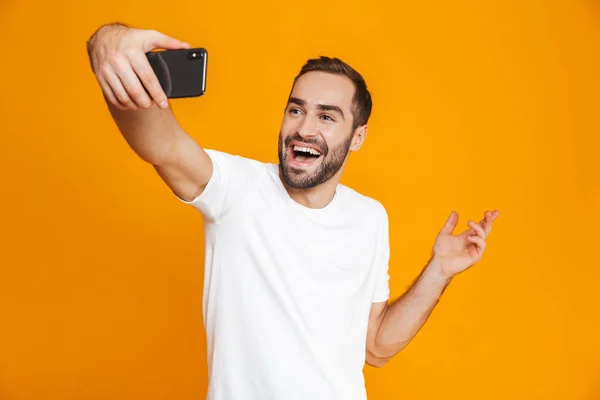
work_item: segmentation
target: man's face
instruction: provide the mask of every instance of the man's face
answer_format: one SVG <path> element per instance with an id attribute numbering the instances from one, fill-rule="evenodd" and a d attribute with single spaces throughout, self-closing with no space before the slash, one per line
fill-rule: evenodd
<path id="1" fill-rule="evenodd" d="M 279 155 L 280 167 L 285 183 L 291 187 L 299 189 L 312 188 L 326 181 L 336 174 L 344 164 L 350 148 L 353 137 L 352 124 L 353 124 L 352 101 L 355 89 L 351 80 L 342 76 L 317 71 L 306 73 L 297 80 L 290 96 L 282 123 L 279 139 Z"/>

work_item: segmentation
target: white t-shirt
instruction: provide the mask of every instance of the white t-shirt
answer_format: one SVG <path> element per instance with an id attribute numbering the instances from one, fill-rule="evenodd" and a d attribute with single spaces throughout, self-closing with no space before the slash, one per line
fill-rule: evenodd
<path id="1" fill-rule="evenodd" d="M 380 203 L 340 184 L 332 201 L 321 210 L 304 207 L 290 198 L 279 177 L 279 166 L 207 149 L 213 163 L 213 174 L 203 193 L 191 202 L 180 200 L 195 207 L 204 215 L 205 237 L 205 277 L 203 299 L 203 314 L 207 338 L 209 384 L 207 400 L 365 400 L 366 396 L 363 373 L 369 312 L 373 302 L 383 302 L 389 298 L 388 271 L 389 246 L 387 213 Z"/>

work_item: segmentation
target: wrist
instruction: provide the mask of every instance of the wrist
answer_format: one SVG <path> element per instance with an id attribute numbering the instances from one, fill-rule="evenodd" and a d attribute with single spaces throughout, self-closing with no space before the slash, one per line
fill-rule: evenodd
<path id="1" fill-rule="evenodd" d="M 103 25 L 98 28 L 96 32 L 93 36 L 107 32 L 110 32 L 115 30 L 126 29 L 130 27 L 126 24 L 119 22 L 111 22 L 113 23 L 108 23 Z"/>
<path id="2" fill-rule="evenodd" d="M 426 267 L 426 273 L 434 280 L 444 284 L 448 284 L 452 279 L 454 275 L 449 273 L 445 271 L 442 260 L 436 256 L 433 256 L 428 263 Z"/>
<path id="3" fill-rule="evenodd" d="M 105 24 L 99 27 L 90 37 L 87 42 L 88 50 L 97 42 L 99 38 L 101 38 L 106 34 L 120 30 L 127 29 L 130 27 L 124 23 L 118 22 L 111 23 Z"/>

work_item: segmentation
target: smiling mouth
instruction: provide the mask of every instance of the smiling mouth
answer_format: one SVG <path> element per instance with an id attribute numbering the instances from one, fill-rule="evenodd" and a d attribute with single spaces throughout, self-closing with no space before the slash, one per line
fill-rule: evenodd
<path id="1" fill-rule="evenodd" d="M 298 145 L 294 145 L 289 148 L 291 159 L 294 163 L 299 165 L 306 166 L 310 165 L 320 158 L 322 157 L 322 153 L 314 148 L 306 147 Z"/>

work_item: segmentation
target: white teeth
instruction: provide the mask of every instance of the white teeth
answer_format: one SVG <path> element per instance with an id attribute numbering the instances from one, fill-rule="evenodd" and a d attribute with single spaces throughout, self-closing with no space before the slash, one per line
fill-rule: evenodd
<path id="1" fill-rule="evenodd" d="M 317 151 L 311 148 L 306 147 L 302 147 L 295 145 L 293 149 L 295 151 L 299 151 L 308 153 L 316 156 L 320 156 L 322 154 Z"/>

